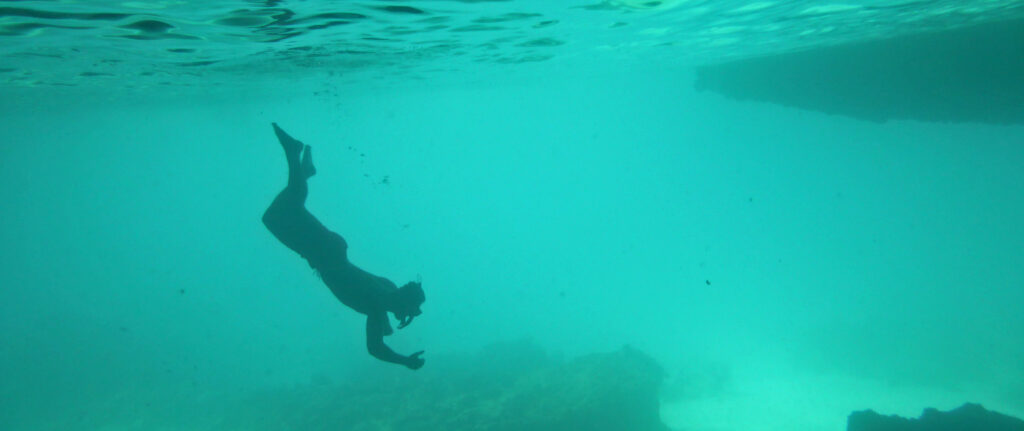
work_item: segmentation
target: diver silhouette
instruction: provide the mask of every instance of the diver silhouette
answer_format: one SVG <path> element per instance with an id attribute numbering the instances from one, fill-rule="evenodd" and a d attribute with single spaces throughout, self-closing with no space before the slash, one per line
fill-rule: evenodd
<path id="1" fill-rule="evenodd" d="M 305 202 L 308 192 L 307 179 L 317 173 L 312 163 L 311 148 L 290 136 L 276 124 L 271 123 L 284 151 L 288 166 L 288 184 L 273 201 L 262 217 L 263 223 L 278 240 L 305 259 L 340 301 L 357 312 L 366 315 L 366 342 L 369 353 L 380 360 L 403 365 L 414 370 L 424 366 L 423 351 L 404 356 L 396 353 L 384 343 L 383 337 L 394 333 L 386 313 L 391 312 L 399 322 L 399 329 L 406 327 L 421 313 L 420 307 L 425 298 L 420 282 L 410 282 L 399 288 L 388 279 L 371 274 L 353 265 L 347 258 L 347 243 L 340 235 L 328 229 L 306 209 Z"/>

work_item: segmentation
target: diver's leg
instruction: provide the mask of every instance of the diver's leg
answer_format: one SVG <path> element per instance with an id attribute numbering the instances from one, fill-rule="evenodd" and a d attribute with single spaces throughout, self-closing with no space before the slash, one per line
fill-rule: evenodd
<path id="1" fill-rule="evenodd" d="M 289 135 L 275 123 L 272 123 L 274 130 L 285 153 L 289 173 L 288 182 L 288 186 L 299 185 L 298 183 L 303 182 L 308 176 L 303 175 L 303 165 L 306 160 L 299 160 L 304 148 L 309 148 L 301 142 Z"/>
<path id="2" fill-rule="evenodd" d="M 324 242 L 330 240 L 330 231 L 306 209 L 305 203 L 308 193 L 307 179 L 315 174 L 310 147 L 293 138 L 274 124 L 274 129 L 285 152 L 289 170 L 288 184 L 278 195 L 264 213 L 262 220 L 265 225 L 278 240 L 307 259 L 323 254 Z"/>
<path id="3" fill-rule="evenodd" d="M 285 153 L 288 169 L 288 184 L 277 196 L 264 214 L 263 219 L 264 224 L 276 235 L 281 231 L 286 230 L 290 225 L 305 224 L 311 216 L 304 206 L 308 193 L 307 179 L 315 173 L 315 168 L 313 167 L 310 147 L 303 144 L 290 136 L 275 124 L 273 126 L 276 134 Z"/>
<path id="4" fill-rule="evenodd" d="M 316 169 L 314 166 L 312 161 L 311 148 L 309 145 L 305 145 L 301 160 L 300 167 L 300 172 L 303 178 L 306 179 L 315 175 L 316 173 Z"/>
<path id="5" fill-rule="evenodd" d="M 308 194 L 307 180 L 316 173 L 310 147 L 293 138 L 275 124 L 272 125 L 285 153 L 289 172 L 287 185 L 278 195 L 263 215 L 263 223 L 278 240 L 304 258 L 315 268 L 323 268 L 347 262 L 347 244 L 341 236 L 329 230 L 305 208 L 305 201 Z"/>
<path id="6" fill-rule="evenodd" d="M 275 133 L 284 151 L 290 172 L 293 167 L 297 167 L 299 163 L 299 157 L 303 148 L 303 144 L 289 135 L 275 123 L 271 123 Z"/>
<path id="7" fill-rule="evenodd" d="M 288 183 L 282 194 L 292 204 L 304 205 L 305 200 L 308 193 L 307 179 L 315 174 L 315 167 L 313 166 L 310 146 L 306 145 L 290 136 L 274 122 L 273 124 L 274 130 L 285 153 L 288 169 Z"/>

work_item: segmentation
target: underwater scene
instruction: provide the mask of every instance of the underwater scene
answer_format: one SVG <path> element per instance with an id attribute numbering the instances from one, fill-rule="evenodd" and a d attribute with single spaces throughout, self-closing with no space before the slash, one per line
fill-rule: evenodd
<path id="1" fill-rule="evenodd" d="M 208 0 L 0 0 L 0 430 L 670 431 L 1024 431 L 1024 268 L 1024 2 L 1016 0 Z"/>

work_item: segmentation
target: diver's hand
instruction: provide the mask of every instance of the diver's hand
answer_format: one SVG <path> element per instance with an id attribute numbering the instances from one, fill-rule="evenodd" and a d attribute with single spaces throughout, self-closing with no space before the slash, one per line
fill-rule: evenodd
<path id="1" fill-rule="evenodd" d="M 400 319 L 398 329 L 403 329 L 411 323 L 413 319 L 413 317 L 407 315 Z"/>
<path id="2" fill-rule="evenodd" d="M 406 361 L 404 365 L 413 370 L 419 369 L 424 365 L 425 361 L 424 359 L 420 357 L 425 351 L 419 351 L 408 356 Z"/>

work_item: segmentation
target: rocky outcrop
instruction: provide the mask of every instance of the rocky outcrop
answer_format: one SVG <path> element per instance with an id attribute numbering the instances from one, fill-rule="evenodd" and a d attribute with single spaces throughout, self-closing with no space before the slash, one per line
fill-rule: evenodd
<path id="1" fill-rule="evenodd" d="M 847 431 L 1024 431 L 1024 420 L 986 410 L 981 405 L 968 403 L 956 409 L 944 413 L 931 408 L 925 410 L 919 419 L 909 419 L 897 416 L 884 416 L 870 410 L 855 412 L 848 417 Z"/>

